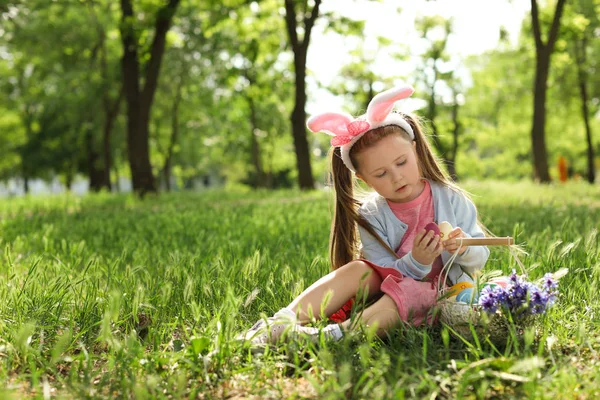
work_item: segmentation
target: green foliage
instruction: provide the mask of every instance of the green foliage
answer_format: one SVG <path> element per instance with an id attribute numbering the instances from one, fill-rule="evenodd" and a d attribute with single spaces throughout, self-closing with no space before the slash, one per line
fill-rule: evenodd
<path id="1" fill-rule="evenodd" d="M 479 56 L 473 56 L 468 62 L 474 84 L 465 95 L 466 129 L 462 144 L 464 151 L 459 154 L 458 165 L 459 175 L 463 177 L 495 177 L 505 179 L 519 179 L 532 176 L 531 143 L 530 135 L 533 106 L 533 86 L 534 44 L 530 32 L 530 21 L 526 19 L 517 49 L 505 43 L 501 48 Z M 559 156 L 565 156 L 578 175 L 585 176 L 586 160 L 585 131 L 581 114 L 581 101 L 578 87 L 576 63 L 570 49 L 574 44 L 572 31 L 585 27 L 585 19 L 568 6 L 560 39 L 558 43 L 548 84 L 546 139 L 552 176 L 557 176 L 556 164 Z M 598 119 L 593 117 L 597 112 L 599 94 L 596 74 L 589 75 L 590 115 L 592 132 L 597 132 L 600 127 Z M 589 71 L 596 69 L 594 57 L 589 57 Z M 543 18 L 551 18 L 547 10 L 542 13 Z M 590 41 L 589 46 L 597 46 L 598 43 Z M 598 149 L 598 139 L 593 137 Z"/>
<path id="2" fill-rule="evenodd" d="M 3 146 L 0 149 L 0 178 L 8 178 L 19 173 L 18 168 L 14 168 L 19 165 L 19 159 L 17 153 L 17 149 L 24 145 L 25 139 L 25 134 L 18 114 L 12 111 L 0 108 L 0 132 L 5 132 L 2 138 L 3 142 Z"/>
<path id="3" fill-rule="evenodd" d="M 360 35 L 364 33 L 365 21 L 363 20 L 354 20 L 347 17 L 338 15 L 331 13 L 323 13 L 323 17 L 330 21 L 329 22 L 326 29 L 337 33 L 344 36 Z"/>
<path id="4" fill-rule="evenodd" d="M 101 108 L 101 97 L 92 95 L 101 91 L 103 87 L 98 73 L 90 70 L 98 58 L 99 47 L 95 23 L 83 4 L 55 3 L 45 7 L 29 8 L 25 5 L 19 8 L 7 26 L 8 32 L 3 43 L 11 52 L 4 62 L 7 67 L 1 71 L 7 82 L 3 88 L 8 95 L 5 106 L 21 119 L 19 125 L 2 134 L 9 136 L 21 135 L 20 146 L 11 148 L 11 156 L 16 162 L 12 170 L 2 174 L 6 177 L 19 175 L 29 177 L 49 177 L 53 174 L 64 174 L 72 176 L 78 171 L 86 171 L 85 137 L 88 131 L 101 129 L 96 110 Z M 56 46 L 57 35 L 65 41 L 63 46 Z M 73 30 L 72 26 L 81 26 L 79 30 Z"/>
<path id="5" fill-rule="evenodd" d="M 35 397 L 46 391 L 60 398 L 98 397 L 175 398 L 259 397 L 364 398 L 442 397 L 447 398 L 567 398 L 577 391 L 584 399 L 597 397 L 598 350 L 599 274 L 600 243 L 597 229 L 600 217 L 596 191 L 587 185 L 577 184 L 536 186 L 526 183 L 470 182 L 463 186 L 473 194 L 484 224 L 498 236 L 513 235 L 529 254 L 522 259 L 532 279 L 565 266 L 571 271 L 562 280 L 559 302 L 522 343 L 509 340 L 505 347 L 495 348 L 485 342 L 464 344 L 439 326 L 430 329 L 400 328 L 381 341 L 368 329 L 347 336 L 340 342 L 304 346 L 298 342 L 255 357 L 232 339 L 264 314 L 270 315 L 328 271 L 327 250 L 332 199 L 325 192 L 275 191 L 210 191 L 199 194 L 179 193 L 143 199 L 103 194 L 88 196 L 30 197 L 0 201 L 0 376 L 4 395 Z M 506 250 L 494 247 L 486 268 L 509 272 L 516 266 Z"/>
<path id="6" fill-rule="evenodd" d="M 160 176 L 171 153 L 172 175 L 181 189 L 194 179 L 208 175 L 220 177 L 229 182 L 272 187 L 292 185 L 297 172 L 289 118 L 295 89 L 293 59 L 288 41 L 281 0 L 248 1 L 244 0 L 212 1 L 181 1 L 169 33 L 150 122 L 150 155 L 155 175 Z M 121 11 L 119 2 L 106 0 L 45 2 L 36 0 L 12 2 L 1 7 L 0 50 L 0 137 L 0 179 L 26 176 L 30 178 L 87 174 L 90 149 L 100 152 L 108 102 L 117 100 L 122 85 L 121 72 L 122 45 L 120 35 Z M 425 105 L 417 113 L 434 123 L 439 138 L 438 153 L 447 158 L 452 149 L 455 122 L 459 123 L 458 152 L 455 159 L 458 177 L 519 179 L 531 176 L 531 129 L 535 51 L 529 18 L 525 18 L 518 44 L 509 43 L 506 30 L 501 28 L 498 48 L 462 61 L 448 51 L 448 41 L 454 38 L 452 21 L 438 14 L 415 19 L 415 28 L 421 38 L 417 47 L 400 44 L 403 38 L 377 38 L 376 44 L 363 34 L 366 20 L 324 10 L 316 27 L 342 35 L 352 49 L 350 62 L 342 67 L 328 89 L 346 100 L 345 107 L 352 115 L 364 112 L 372 95 L 402 79 L 416 86 L 415 98 Z M 590 99 L 588 103 L 592 134 L 599 131 L 600 81 L 598 71 L 598 0 L 577 0 L 566 5 L 561 31 L 553 57 L 548 86 L 546 138 L 552 174 L 558 156 L 565 156 L 576 173 L 584 175 L 586 166 L 586 147 L 577 67 L 582 65 Z M 157 11 L 166 3 L 161 0 L 136 0 L 136 19 L 127 22 L 139 45 L 138 55 L 142 72 L 147 68 Z M 123 101 L 113 126 L 110 148 L 114 175 L 129 174 Z M 315 176 L 326 176 L 327 136 L 309 137 Z M 554 7 L 551 1 L 541 8 L 542 37 L 546 36 Z M 415 73 L 403 76 L 381 74 L 381 65 L 397 67 L 397 72 L 413 66 Z M 306 17 L 314 2 L 295 1 L 299 24 Z M 584 42 L 586 60 L 580 63 L 574 49 Z M 592 135 L 597 159 L 600 152 L 600 141 Z"/>
<path id="7" fill-rule="evenodd" d="M 277 185 L 275 176 L 294 167 L 294 153 L 287 151 L 291 144 L 288 116 L 291 111 L 291 98 L 285 96 L 293 91 L 290 61 L 284 56 L 288 41 L 279 33 L 285 30 L 283 18 L 278 14 L 279 4 L 273 1 L 265 1 L 245 7 L 239 7 L 218 25 L 213 27 L 210 45 L 214 58 L 210 62 L 214 63 L 207 80 L 217 82 L 218 89 L 207 87 L 213 94 L 212 103 L 207 109 L 205 120 L 209 126 L 203 138 L 205 145 L 203 161 L 208 168 L 216 169 L 231 180 L 242 180 L 257 186 L 255 166 L 252 161 L 252 141 L 258 148 L 258 160 L 265 175 L 270 178 L 271 184 Z"/>
<path id="8" fill-rule="evenodd" d="M 481 176 L 486 177 L 496 177 L 504 179 L 517 179 L 529 176 L 531 170 L 530 147 L 530 123 L 532 112 L 531 106 L 523 108 L 523 104 L 533 104 L 533 99 L 531 89 L 532 71 L 526 66 L 533 61 L 528 54 L 516 51 L 507 51 L 503 53 L 491 52 L 485 56 L 473 57 L 469 62 L 474 86 L 466 92 L 463 112 L 466 122 L 461 144 L 464 147 L 457 160 L 459 175 L 465 177 Z"/>

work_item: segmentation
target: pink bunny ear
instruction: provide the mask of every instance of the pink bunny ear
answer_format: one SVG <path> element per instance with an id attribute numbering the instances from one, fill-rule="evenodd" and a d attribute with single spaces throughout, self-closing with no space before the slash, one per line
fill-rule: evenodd
<path id="1" fill-rule="evenodd" d="M 320 132 L 322 131 L 332 136 L 337 136 L 339 135 L 348 136 L 348 130 L 347 125 L 351 123 L 353 119 L 349 114 L 337 113 L 333 113 L 325 113 L 311 117 L 307 122 L 307 128 L 313 132 Z"/>
<path id="2" fill-rule="evenodd" d="M 392 110 L 395 102 L 409 97 L 413 94 L 414 90 L 411 86 L 406 85 L 390 89 L 376 95 L 369 104 L 367 110 L 367 118 L 369 122 L 374 123 L 380 122 L 384 120 Z"/>

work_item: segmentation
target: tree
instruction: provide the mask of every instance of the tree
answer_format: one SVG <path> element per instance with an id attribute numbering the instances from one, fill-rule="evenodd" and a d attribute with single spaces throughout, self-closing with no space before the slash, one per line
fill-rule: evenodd
<path id="1" fill-rule="evenodd" d="M 111 68 L 115 57 L 111 57 L 113 47 L 111 41 L 107 37 L 107 31 L 112 21 L 112 3 L 106 4 L 100 17 L 96 11 L 97 2 L 89 1 L 88 7 L 96 28 L 98 37 L 95 52 L 99 53 L 99 60 L 98 64 L 100 72 L 100 84 L 102 95 L 103 124 L 102 129 L 101 142 L 100 146 L 95 139 L 90 137 L 88 166 L 89 186 L 91 190 L 98 191 L 104 188 L 110 191 L 112 187 L 110 173 L 112 165 L 111 146 L 111 140 L 113 128 L 120 109 L 121 102 L 124 95 L 124 86 L 120 81 L 120 76 L 116 76 L 110 71 L 116 71 L 116 68 Z M 115 90 L 116 85 L 120 87 Z"/>
<path id="2" fill-rule="evenodd" d="M 545 135 L 547 83 L 550 67 L 551 57 L 558 36 L 561 18 L 566 0 L 557 0 L 556 8 L 546 44 L 542 39 L 541 34 L 540 21 L 537 0 L 531 0 L 531 9 L 532 29 L 535 41 L 536 55 L 536 64 L 534 86 L 534 103 L 533 122 L 531 132 L 531 139 L 533 155 L 534 175 L 535 179 L 541 182 L 550 182 Z"/>
<path id="3" fill-rule="evenodd" d="M 533 76 L 532 66 L 534 61 L 533 42 L 529 36 L 522 36 L 518 47 L 514 47 L 507 41 L 502 41 L 497 48 L 478 55 L 472 55 L 465 60 L 465 64 L 469 71 L 472 83 L 464 95 L 465 103 L 462 107 L 461 115 L 460 150 L 460 178 L 483 178 L 520 179 L 531 176 L 530 127 L 523 124 L 531 119 L 532 111 L 528 106 L 532 101 L 531 83 Z"/>
<path id="4" fill-rule="evenodd" d="M 134 12 L 131 0 L 121 0 L 122 16 L 120 28 L 123 46 L 123 55 L 122 62 L 124 91 L 127 104 L 127 141 L 128 155 L 134 191 L 142 195 L 148 192 L 156 192 L 157 190 L 150 160 L 149 149 L 149 127 L 150 113 L 160 71 L 160 66 L 166 43 L 166 35 L 169 29 L 180 0 L 171 0 L 156 12 L 155 16 L 154 35 L 150 50 L 149 58 L 145 68 L 143 87 L 140 81 L 140 62 L 138 58 L 139 50 L 138 37 L 136 33 Z"/>
<path id="5" fill-rule="evenodd" d="M 452 101 L 449 106 L 451 110 L 452 130 L 452 143 L 447 158 L 448 162 L 447 164 L 449 176 L 456 181 L 458 180 L 458 176 L 456 168 L 456 161 L 459 145 L 459 137 L 463 129 L 463 125 L 459 116 L 459 111 L 461 106 L 464 101 L 463 89 L 460 80 L 454 77 L 449 80 L 449 84 L 452 96 Z"/>
<path id="6" fill-rule="evenodd" d="M 579 0 L 575 6 L 579 16 L 584 18 L 577 18 L 582 22 L 583 26 L 573 32 L 572 50 L 575 56 L 578 82 L 578 86 L 581 98 L 581 111 L 586 133 L 587 177 L 588 182 L 592 184 L 595 182 L 594 148 L 592 138 L 592 131 L 590 121 L 590 106 L 588 84 L 589 75 L 588 71 L 595 71 L 598 63 L 594 58 L 593 62 L 588 56 L 590 42 L 593 37 L 594 33 L 600 26 L 598 16 L 595 11 L 595 7 L 594 1 Z M 596 67 L 590 68 L 590 62 L 596 63 Z"/>
<path id="7" fill-rule="evenodd" d="M 280 55 L 288 45 L 279 35 L 284 23 L 276 14 L 280 2 L 266 0 L 252 7 L 238 8 L 238 18 L 245 22 L 234 21 L 223 28 L 223 34 L 229 36 L 228 41 L 232 47 L 232 56 L 238 59 L 238 66 L 231 69 L 238 77 L 235 82 L 237 92 L 245 98 L 248 120 L 248 134 L 249 142 L 248 151 L 252 171 L 244 180 L 254 187 L 273 187 L 273 172 L 269 165 L 271 161 L 266 146 L 273 141 L 273 131 L 282 113 L 287 111 L 286 102 L 280 102 L 279 107 L 273 107 L 273 94 L 280 95 L 282 86 L 288 86 L 291 80 L 283 75 L 290 65 L 281 61 Z"/>
<path id="8" fill-rule="evenodd" d="M 453 178 L 457 177 L 455 164 L 460 126 L 458 115 L 459 104 L 457 100 L 460 96 L 460 81 L 455 77 L 453 68 L 448 65 L 450 58 L 446 48 L 450 36 L 453 30 L 453 23 L 451 19 L 446 19 L 440 15 L 422 17 L 416 21 L 416 27 L 421 33 L 421 37 L 427 42 L 428 46 L 422 55 L 422 62 L 418 76 L 421 84 L 425 86 L 424 92 L 428 94 L 427 107 L 424 113 L 431 127 L 431 133 L 434 147 L 445 165 L 449 173 Z M 452 122 L 452 142 L 448 143 L 443 138 L 443 129 L 440 129 L 440 117 L 443 111 L 449 111 Z M 440 89 L 445 87 L 452 97 L 448 102 L 443 101 L 444 96 L 439 93 Z"/>
<path id="9" fill-rule="evenodd" d="M 87 15 L 81 13 L 77 6 L 61 4 L 49 4 L 45 7 L 28 8 L 25 4 L 20 5 L 7 15 L 6 33 L 3 37 L 3 44 L 10 55 L 7 60 L 11 73 L 3 86 L 7 93 L 7 104 L 20 115 L 24 136 L 19 146 L 13 150 L 19 155 L 19 176 L 23 178 L 25 192 L 31 178 L 50 178 L 61 174 L 68 185 L 81 167 L 86 156 L 83 137 L 88 136 L 94 125 L 97 102 L 95 96 L 90 96 L 96 89 L 94 75 L 89 73 L 96 53 L 89 44 L 93 42 L 93 30 L 89 28 Z M 60 35 L 64 40 L 64 46 L 57 46 L 50 33 Z M 77 32 L 73 32 L 72 26 L 82 26 Z"/>
<path id="10" fill-rule="evenodd" d="M 278 14 L 280 0 L 264 0 L 259 3 L 236 0 L 229 0 L 224 8 L 223 2 L 204 2 L 202 7 L 189 2 L 182 3 L 173 22 L 178 30 L 164 56 L 161 78 L 153 108 L 150 138 L 150 150 L 155 173 L 161 176 L 161 187 L 167 187 L 167 175 L 181 187 L 190 187 L 192 181 L 204 180 L 208 176 L 224 181 L 239 182 L 255 187 L 288 184 L 295 176 L 293 149 L 289 126 L 290 103 L 288 96 L 293 89 L 290 64 L 284 52 L 288 45 L 286 38 L 280 35 L 286 21 Z"/>
<path id="11" fill-rule="evenodd" d="M 316 20 L 319 15 L 319 8 L 322 0 L 314 0 L 314 6 L 309 11 L 308 0 L 285 0 L 286 13 L 285 17 L 288 35 L 294 55 L 295 79 L 295 105 L 291 116 L 292 130 L 296 155 L 296 163 L 298 171 L 298 182 L 301 189 L 314 189 L 314 182 L 310 160 L 310 156 L 305 125 L 306 117 L 305 107 L 306 103 L 306 57 L 311 34 Z M 302 3 L 303 12 L 298 15 L 297 10 L 297 3 Z M 298 29 L 304 32 L 303 38 L 299 38 Z"/>

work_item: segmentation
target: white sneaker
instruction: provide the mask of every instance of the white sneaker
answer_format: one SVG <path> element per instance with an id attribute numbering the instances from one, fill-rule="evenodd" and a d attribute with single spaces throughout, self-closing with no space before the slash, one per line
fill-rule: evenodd
<path id="1" fill-rule="evenodd" d="M 313 343 L 317 343 L 322 332 L 325 339 L 337 341 L 341 339 L 343 335 L 340 325 L 336 324 L 330 324 L 323 328 L 309 327 L 305 326 L 297 325 L 293 327 L 293 332 L 296 337 L 303 337 L 307 338 L 313 342 Z"/>
<path id="2" fill-rule="evenodd" d="M 318 342 L 321 332 L 326 339 L 339 340 L 343 337 L 343 332 L 338 324 L 331 324 L 323 328 L 319 328 L 299 325 L 296 321 L 296 315 L 290 309 L 282 309 L 269 318 L 259 320 L 246 332 L 238 335 L 237 340 L 248 341 L 251 345 L 251 351 L 254 353 L 260 353 L 264 351 L 265 347 L 279 343 L 283 339 L 295 340 L 301 338 L 306 338 L 314 343 Z"/>
<path id="3" fill-rule="evenodd" d="M 270 318 L 258 320 L 247 332 L 240 334 L 237 338 L 241 340 L 248 341 L 254 346 L 263 346 L 269 344 L 276 344 L 287 329 L 296 327 L 296 315 L 290 309 L 281 309 Z"/>

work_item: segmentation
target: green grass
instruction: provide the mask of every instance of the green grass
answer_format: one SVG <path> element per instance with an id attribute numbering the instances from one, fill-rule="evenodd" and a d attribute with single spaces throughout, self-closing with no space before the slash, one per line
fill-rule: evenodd
<path id="1" fill-rule="evenodd" d="M 244 397 L 267 398 L 435 398 L 599 398 L 599 375 L 600 249 L 597 229 L 600 224 L 600 189 L 582 184 L 535 186 L 527 183 L 469 182 L 464 185 L 473 195 L 484 224 L 498 236 L 514 235 L 529 255 L 522 258 L 532 279 L 565 266 L 571 272 L 561 280 L 560 303 L 522 340 L 496 349 L 486 343 L 461 343 L 442 327 L 396 330 L 384 342 L 365 330 L 338 342 L 305 347 L 292 344 L 258 357 L 230 339 L 264 314 L 273 314 L 329 269 L 327 257 L 331 203 L 330 194 L 317 192 L 221 192 L 163 195 L 142 200 L 122 195 L 70 196 L 0 200 L 0 397 L 29 397 L 228 398 Z M 486 268 L 508 272 L 516 265 L 505 249 L 495 248 Z"/>

